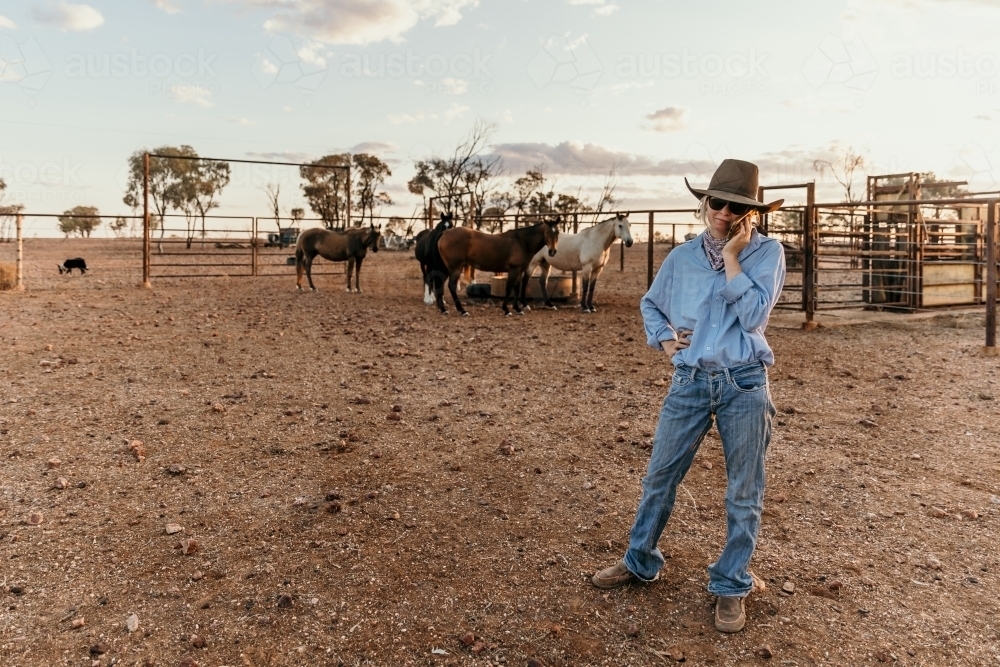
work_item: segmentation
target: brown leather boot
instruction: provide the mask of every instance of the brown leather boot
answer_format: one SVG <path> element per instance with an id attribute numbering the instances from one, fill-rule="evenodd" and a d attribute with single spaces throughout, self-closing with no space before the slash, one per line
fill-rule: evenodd
<path id="1" fill-rule="evenodd" d="M 628 571 L 623 562 L 618 563 L 595 574 L 592 578 L 593 586 L 603 589 L 614 589 L 628 584 L 638 580 L 635 575 Z"/>
<path id="2" fill-rule="evenodd" d="M 746 619 L 744 603 L 744 599 L 740 597 L 728 596 L 721 596 L 717 598 L 715 614 L 715 625 L 718 631 L 729 633 L 733 633 L 741 631 L 745 627 Z"/>

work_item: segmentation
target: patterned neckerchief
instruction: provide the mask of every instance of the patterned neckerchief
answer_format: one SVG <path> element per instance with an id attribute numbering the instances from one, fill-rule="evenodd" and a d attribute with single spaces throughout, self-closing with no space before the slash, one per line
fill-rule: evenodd
<path id="1" fill-rule="evenodd" d="M 711 266 L 715 270 L 721 270 L 724 266 L 723 249 L 729 240 L 728 238 L 716 239 L 712 237 L 710 233 L 706 231 L 703 235 L 703 246 Z"/>

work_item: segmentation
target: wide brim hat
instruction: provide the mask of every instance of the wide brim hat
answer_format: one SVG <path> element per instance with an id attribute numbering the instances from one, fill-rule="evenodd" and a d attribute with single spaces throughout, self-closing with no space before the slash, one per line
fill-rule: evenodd
<path id="1" fill-rule="evenodd" d="M 733 159 L 724 159 L 716 170 L 707 189 L 699 189 L 693 188 L 685 177 L 685 183 L 688 188 L 699 200 L 705 197 L 715 197 L 731 202 L 752 206 L 761 213 L 769 213 L 779 208 L 785 200 L 781 199 L 765 204 L 758 199 L 758 168 L 754 163 Z"/>

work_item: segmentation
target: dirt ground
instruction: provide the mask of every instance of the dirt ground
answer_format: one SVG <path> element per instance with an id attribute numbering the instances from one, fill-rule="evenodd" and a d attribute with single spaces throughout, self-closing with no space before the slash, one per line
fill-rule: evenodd
<path id="1" fill-rule="evenodd" d="M 769 586 L 748 600 L 748 629 L 731 637 L 715 632 L 705 570 L 725 542 L 724 465 L 714 429 L 696 459 L 660 545 L 670 556 L 658 582 L 604 593 L 590 586 L 589 575 L 621 557 L 637 501 L 656 417 L 672 373 L 668 360 L 645 345 L 637 304 L 645 284 L 645 246 L 629 249 L 626 273 L 609 268 L 597 287 L 598 314 L 585 316 L 570 307 L 503 319 L 496 303 L 471 304 L 472 318 L 442 317 L 421 303 L 417 265 L 408 254 L 383 252 L 367 259 L 361 295 L 344 293 L 341 276 L 323 276 L 316 294 L 294 292 L 294 277 L 154 281 L 153 289 L 137 289 L 140 264 L 132 247 L 109 241 L 29 241 L 27 293 L 0 293 L 0 653 L 4 665 L 493 665 L 822 664 L 979 665 L 1000 663 L 1000 535 L 999 359 L 982 357 L 983 316 L 947 314 L 921 319 L 886 314 L 864 324 L 800 331 L 801 314 L 777 316 L 768 334 L 778 360 L 770 375 L 776 416 L 762 533 L 752 568 Z M 54 264 L 81 255 L 94 269 L 86 276 L 57 276 Z"/>

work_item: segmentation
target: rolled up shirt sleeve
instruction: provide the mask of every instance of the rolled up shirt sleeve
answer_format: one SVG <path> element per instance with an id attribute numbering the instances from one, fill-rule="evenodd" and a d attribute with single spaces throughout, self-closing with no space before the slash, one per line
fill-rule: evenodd
<path id="1" fill-rule="evenodd" d="M 657 350 L 662 350 L 661 341 L 677 339 L 676 333 L 665 314 L 669 297 L 672 280 L 672 263 L 670 255 L 662 264 L 649 290 L 642 298 L 640 302 L 640 307 L 648 345 Z"/>
<path id="2" fill-rule="evenodd" d="M 738 273 L 716 293 L 729 304 L 733 306 L 742 329 L 748 332 L 754 331 L 766 324 L 770 313 L 777 301 L 783 288 L 786 272 L 783 248 L 779 243 L 773 243 L 767 248 L 765 256 L 751 270 L 749 275 L 745 272 Z"/>

